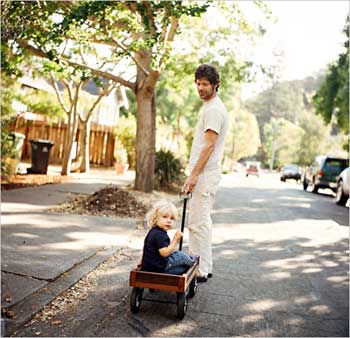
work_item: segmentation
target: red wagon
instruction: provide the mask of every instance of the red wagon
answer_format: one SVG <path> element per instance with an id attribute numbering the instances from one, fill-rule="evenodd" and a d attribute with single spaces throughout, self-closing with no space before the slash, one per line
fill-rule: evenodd
<path id="1" fill-rule="evenodd" d="M 176 302 L 166 301 L 166 303 L 177 303 L 177 318 L 182 319 L 186 314 L 188 303 L 188 299 L 193 297 L 197 290 L 197 277 L 196 277 L 199 267 L 199 263 L 200 257 L 197 257 L 193 266 L 185 273 L 181 275 L 174 275 L 170 274 L 140 271 L 140 267 L 133 269 L 130 273 L 129 285 L 133 287 L 130 299 L 130 305 L 132 313 L 136 313 L 139 311 L 142 301 L 146 301 L 165 302 L 158 300 L 143 298 L 144 289 L 147 288 L 151 290 L 173 291 L 177 293 L 177 298 Z M 183 196 L 184 202 L 181 227 L 181 231 L 184 230 L 186 210 L 187 200 L 191 197 L 190 193 L 189 195 Z M 179 250 L 182 250 L 182 240 L 181 238 Z"/>

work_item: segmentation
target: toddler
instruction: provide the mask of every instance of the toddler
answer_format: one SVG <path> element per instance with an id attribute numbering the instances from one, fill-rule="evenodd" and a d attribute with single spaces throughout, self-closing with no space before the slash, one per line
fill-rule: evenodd
<path id="1" fill-rule="evenodd" d="M 173 227 L 176 221 L 177 215 L 177 209 L 172 203 L 165 201 L 158 201 L 147 215 L 147 225 L 152 228 L 148 233 L 145 238 L 142 259 L 140 263 L 142 271 L 146 271 L 180 275 L 187 271 L 189 267 L 193 265 L 195 261 L 195 257 L 187 254 L 181 251 L 175 251 L 175 248 L 184 234 L 178 230 L 175 234 L 171 242 L 167 232 L 167 231 Z"/>

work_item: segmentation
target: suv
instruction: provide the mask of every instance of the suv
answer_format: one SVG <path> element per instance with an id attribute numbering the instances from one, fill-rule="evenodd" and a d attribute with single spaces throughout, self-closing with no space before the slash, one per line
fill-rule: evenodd
<path id="1" fill-rule="evenodd" d="M 312 164 L 305 172 L 303 178 L 303 189 L 306 190 L 310 184 L 312 188 L 312 192 L 317 193 L 319 188 L 329 188 L 335 192 L 336 192 L 337 186 L 336 180 L 339 175 L 345 168 L 349 166 L 349 163 L 347 159 L 326 155 L 328 156 L 323 155 L 317 156 Z"/>

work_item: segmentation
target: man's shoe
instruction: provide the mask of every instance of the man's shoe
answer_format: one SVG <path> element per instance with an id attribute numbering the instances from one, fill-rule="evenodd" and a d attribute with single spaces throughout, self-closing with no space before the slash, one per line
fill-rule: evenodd
<path id="1" fill-rule="evenodd" d="M 213 276 L 213 274 L 212 273 L 208 273 L 207 278 L 212 278 Z"/>
<path id="2" fill-rule="evenodd" d="M 206 282 L 207 282 L 207 277 L 203 276 L 197 276 L 197 282 L 201 283 Z"/>

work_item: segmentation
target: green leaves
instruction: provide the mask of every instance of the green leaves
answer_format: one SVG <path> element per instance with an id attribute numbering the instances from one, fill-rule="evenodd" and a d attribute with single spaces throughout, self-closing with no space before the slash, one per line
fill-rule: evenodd
<path id="1" fill-rule="evenodd" d="M 347 19 L 344 31 L 347 37 L 346 42 L 343 44 L 346 50 L 345 53 L 339 55 L 337 62 L 328 66 L 327 74 L 319 89 L 314 96 L 312 101 L 317 114 L 321 115 L 326 123 L 330 123 L 334 116 L 338 127 L 347 134 L 349 131 L 349 16 Z"/>

